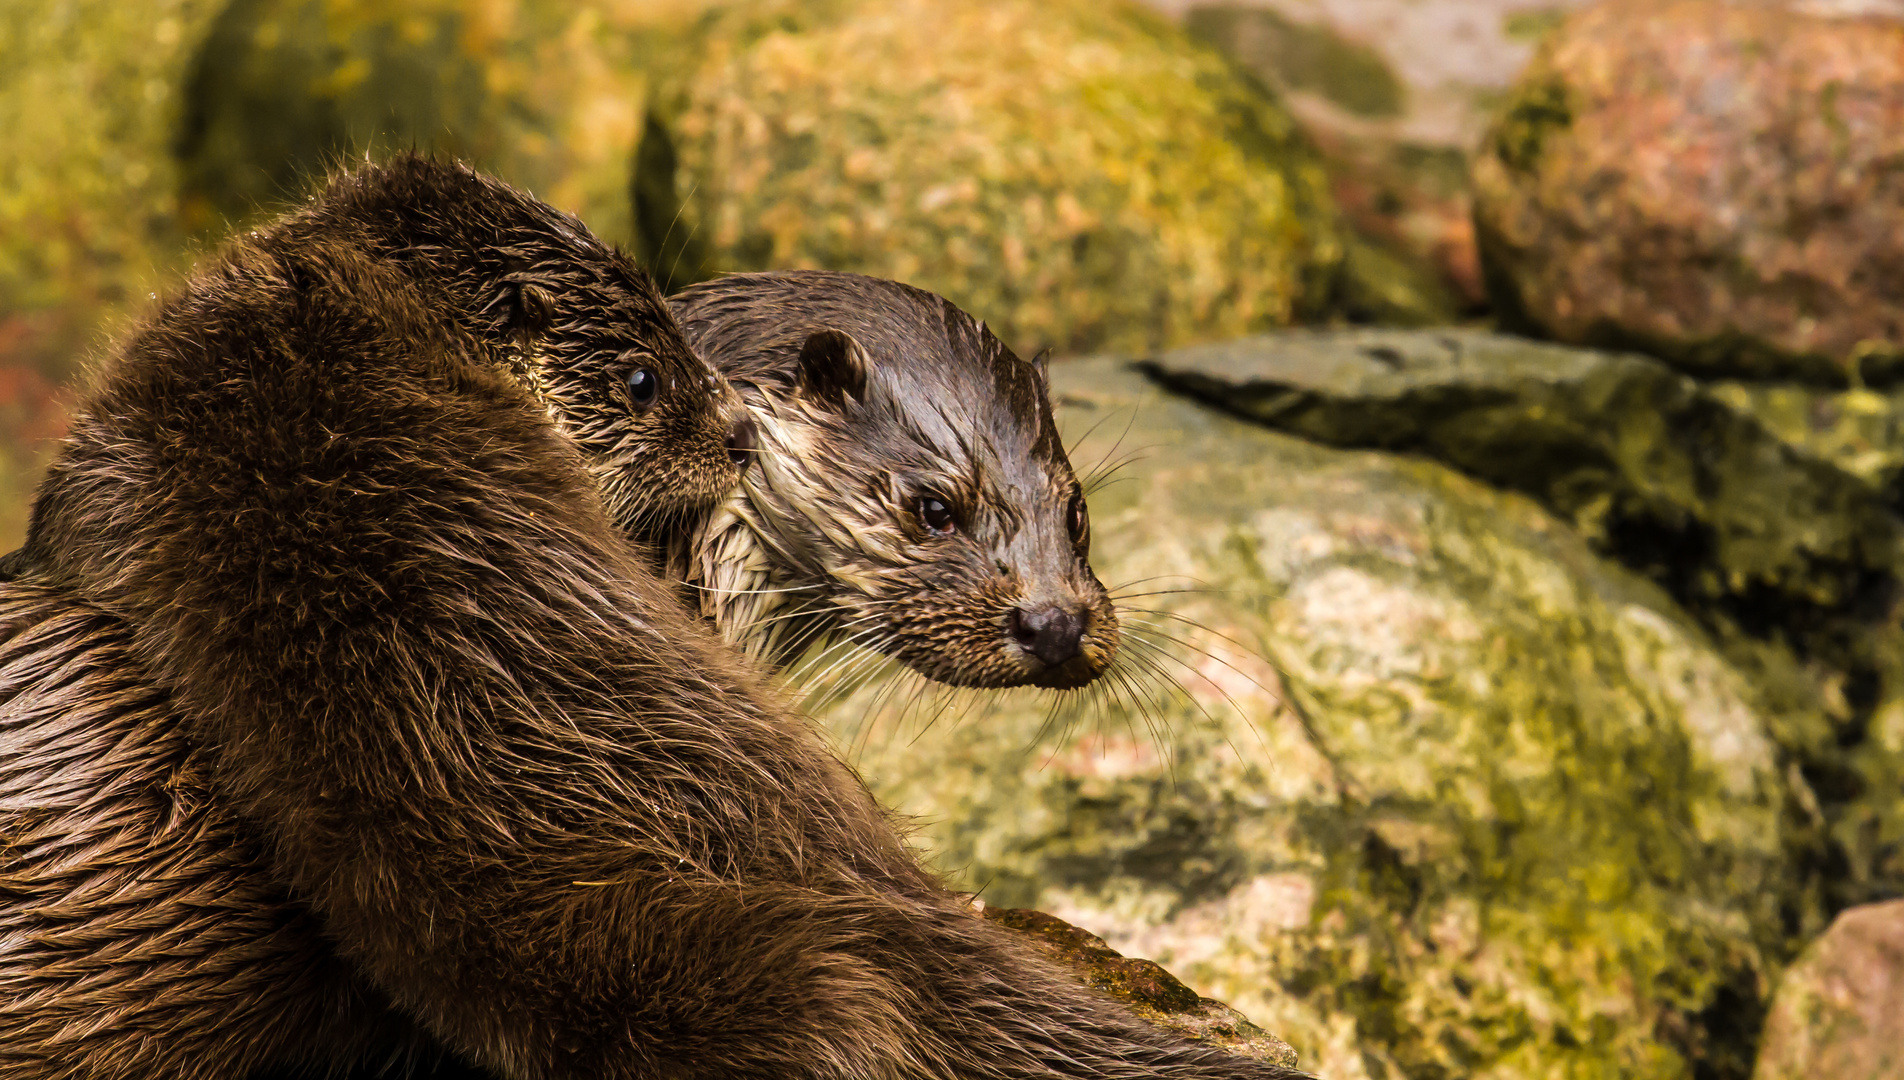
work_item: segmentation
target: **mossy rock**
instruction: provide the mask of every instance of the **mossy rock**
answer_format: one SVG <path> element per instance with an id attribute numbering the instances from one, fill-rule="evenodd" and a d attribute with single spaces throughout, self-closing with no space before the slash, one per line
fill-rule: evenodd
<path id="1" fill-rule="evenodd" d="M 1053 366 L 1058 413 L 1085 471 L 1107 453 L 1135 459 L 1092 495 L 1095 566 L 1125 597 L 1124 669 L 1094 692 L 949 700 L 904 683 L 867 685 L 825 712 L 826 721 L 884 801 L 919 820 L 922 841 L 958 881 L 999 905 L 1037 907 L 1100 933 L 1118 951 L 1159 961 L 1198 993 L 1227 1001 L 1295 1047 L 1305 1068 L 1333 1077 L 1744 1077 L 1771 982 L 1800 934 L 1823 928 L 1808 791 L 1769 733 L 1795 724 L 1656 586 L 1594 553 L 1572 528 L 1531 501 L 1423 460 L 1323 447 L 1160 394 L 1122 363 L 1095 361 Z"/>
<path id="2" fill-rule="evenodd" d="M 639 4 L 561 3 L 520 0 L 474 5 L 451 0 L 409 0 L 375 4 L 356 0 L 230 0 L 210 27 L 186 80 L 177 144 L 182 182 L 181 216 L 187 229 L 214 236 L 303 197 L 328 169 L 357 158 L 412 148 L 461 158 L 584 218 L 602 235 L 625 241 L 630 237 L 629 190 L 645 85 L 639 62 L 669 24 Z"/>
<path id="3" fill-rule="evenodd" d="M 1087 0 L 848 0 L 795 4 L 768 1 L 727 6 L 710 15 L 658 103 L 644 146 L 638 211 L 645 253 L 676 284 L 728 270 L 805 266 L 854 271 L 904 280 L 949 296 L 1020 348 L 1140 347 L 1236 335 L 1329 310 L 1345 249 L 1322 169 L 1290 118 L 1271 96 L 1172 25 L 1130 3 Z"/>
<path id="4" fill-rule="evenodd" d="M 1650 357 L 1559 346 L 1473 330 L 1393 331 L 1290 332 L 1166 353 L 1147 366 L 1161 382 L 1238 415 L 1327 444 L 1422 454 L 1500 486 L 1526 493 L 1569 522 L 1596 550 L 1657 581 L 1718 640 L 1728 658 L 1786 706 L 1774 736 L 1815 785 L 1838 872 L 1828 883 L 1834 907 L 1884 898 L 1904 890 L 1904 813 L 1894 796 L 1904 762 L 1904 636 L 1896 604 L 1904 583 L 1904 523 L 1883 487 L 1840 466 L 1850 436 L 1838 424 L 1817 432 L 1810 443 L 1765 422 L 1788 397 L 1765 387 L 1706 387 Z M 1885 399 L 1871 392 L 1834 394 L 1814 389 L 1810 415 L 1822 421 L 1836 407 L 1878 412 Z M 1885 416 L 1859 413 L 1870 436 L 1882 434 Z"/>

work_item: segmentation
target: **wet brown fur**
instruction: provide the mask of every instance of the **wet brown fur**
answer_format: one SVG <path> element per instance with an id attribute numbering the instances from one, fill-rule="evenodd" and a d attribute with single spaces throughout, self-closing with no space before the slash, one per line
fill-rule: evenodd
<path id="1" fill-rule="evenodd" d="M 410 1022 L 500 1077 L 1286 1077 L 1287 1071 L 1185 1044 L 1126 1015 L 970 912 L 923 869 L 858 781 L 658 581 L 624 531 L 585 428 L 551 417 L 551 396 L 469 312 L 474 295 L 338 228 L 332 198 L 235 246 L 133 335 L 96 387 L 36 505 L 26 577 L 0 590 L 0 1075 L 21 1080 L 239 1078 L 261 1063 L 404 1062 L 417 1043 Z M 722 427 L 708 422 L 678 452 L 712 467 Z M 648 445 L 622 464 L 674 482 Z M 643 347 L 665 350 L 666 321 L 635 325 Z"/>
<path id="2" fill-rule="evenodd" d="M 844 273 L 795 271 L 732 275 L 691 287 L 669 300 L 692 346 L 734 382 L 757 422 L 762 453 L 738 491 L 676 553 L 672 570 L 696 589 L 700 606 L 729 640 L 772 665 L 784 665 L 818 642 L 852 642 L 891 655 L 930 679 L 968 687 L 1080 687 L 1105 672 L 1117 654 L 1118 622 L 1110 599 L 1089 566 L 1089 531 L 1084 499 L 1053 422 L 1042 368 L 1018 358 L 979 322 L 943 298 L 896 282 Z M 1049 665 L 1013 639 L 1011 612 L 1056 606 L 1083 617 L 1079 656 Z M 929 492 L 954 507 L 958 526 L 946 536 L 925 528 L 914 507 Z M 844 334 L 852 355 L 814 369 L 815 334 Z"/>

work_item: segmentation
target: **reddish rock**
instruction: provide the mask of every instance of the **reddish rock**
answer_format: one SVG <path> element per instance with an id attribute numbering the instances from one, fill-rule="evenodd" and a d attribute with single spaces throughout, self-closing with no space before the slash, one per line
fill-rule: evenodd
<path id="1" fill-rule="evenodd" d="M 1904 900 L 1847 909 L 1786 973 L 1778 989 L 1762 1038 L 1753 1080 L 1899 1080 L 1904 1077 Z"/>
<path id="2" fill-rule="evenodd" d="M 1785 375 L 1836 383 L 1904 376 L 1904 306 L 1897 303 L 1904 253 L 1904 25 L 1891 4 L 1614 0 L 1577 12 L 1550 38 L 1510 95 L 1474 164 L 1476 221 L 1494 303 L 1504 316 L 1573 343 L 1639 346 L 1702 374 Z"/>

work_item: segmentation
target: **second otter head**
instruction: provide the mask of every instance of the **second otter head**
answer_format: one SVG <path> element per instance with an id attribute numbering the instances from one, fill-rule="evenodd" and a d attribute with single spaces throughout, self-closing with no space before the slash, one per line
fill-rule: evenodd
<path id="1" fill-rule="evenodd" d="M 1041 369 L 1018 358 L 980 324 L 944 299 L 896 283 L 835 272 L 734 275 L 684 291 L 671 300 L 694 348 L 719 366 L 740 391 L 756 419 L 761 459 L 736 494 L 673 559 L 675 570 L 700 590 L 700 603 L 729 639 L 772 664 L 785 664 L 818 640 L 848 641 L 885 653 L 937 682 L 974 687 L 1080 687 L 1098 677 L 1115 657 L 1119 635 L 1113 604 L 1089 566 L 1089 511 L 1054 426 Z"/>
<path id="2" fill-rule="evenodd" d="M 669 307 L 647 274 L 572 217 L 464 166 L 412 154 L 335 177 L 307 217 L 313 227 L 355 233 L 378 254 L 399 264 L 421 286 L 443 293 L 459 321 L 487 341 L 587 456 L 613 520 L 636 538 L 659 542 L 730 494 L 753 453 L 753 420 L 724 378 L 689 348 Z"/>

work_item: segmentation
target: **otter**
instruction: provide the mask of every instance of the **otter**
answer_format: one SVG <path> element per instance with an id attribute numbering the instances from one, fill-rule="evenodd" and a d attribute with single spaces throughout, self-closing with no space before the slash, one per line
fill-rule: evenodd
<path id="1" fill-rule="evenodd" d="M 35 504 L 24 576 L 0 589 L 0 1062 L 7 1077 L 239 1078 L 258 1066 L 403 1067 L 438 1045 L 504 1077 L 1294 1077 L 1290 1070 L 1188 1043 L 1136 1019 L 970 909 L 925 869 L 863 785 L 657 575 L 639 532 L 672 515 L 701 513 L 735 483 L 750 435 L 691 361 L 648 282 L 608 254 L 609 276 L 554 274 L 544 252 L 587 243 L 468 171 L 412 160 L 339 178 L 313 206 L 236 243 L 131 335 L 96 384 Z M 570 294 L 618 282 L 634 322 L 582 317 Z M 599 456 L 652 483 L 611 486 Z"/>
<path id="2" fill-rule="evenodd" d="M 88 548 L 88 537 L 63 534 L 107 452 L 69 448 L 42 488 L 27 546 L 1 562 L 0 639 L 0 940 L 0 1073 L 10 1076 L 191 1075 L 201 1067 L 229 1076 L 276 1056 L 428 1062 L 437 1049 L 331 953 L 318 922 L 274 879 L 255 831 L 228 812 L 164 685 L 144 672 L 130 624 L 77 588 L 61 562 Z M 293 367 L 316 342 L 327 349 L 355 333 L 364 355 L 412 346 L 467 355 L 478 375 L 507 374 L 581 453 L 611 518 L 624 535 L 646 541 L 705 508 L 732 487 L 750 447 L 750 423 L 722 379 L 688 350 L 651 279 L 569 217 L 467 169 L 411 156 L 339 178 L 313 207 L 272 229 L 270 258 L 243 246 L 159 313 L 105 385 L 121 383 L 178 349 L 218 352 L 241 373 L 256 365 Z M 189 398 L 138 399 L 138 414 L 160 438 Z M 356 434 L 347 422 L 326 432 L 328 450 L 348 455 Z M 327 384 L 312 380 L 308 408 L 326 404 Z"/>
<path id="3" fill-rule="evenodd" d="M 1111 600 L 1089 566 L 1089 510 L 1053 422 L 1043 361 L 1025 363 L 974 318 L 939 296 L 895 282 L 834 271 L 735 274 L 690 287 L 669 299 L 689 343 L 737 386 L 755 422 L 761 456 L 734 496 L 671 550 L 670 569 L 694 588 L 701 608 L 729 641 L 772 666 L 782 666 L 816 643 L 853 642 L 887 654 L 932 680 L 959 686 L 1077 688 L 1100 676 L 1117 655 L 1118 622 Z"/>

